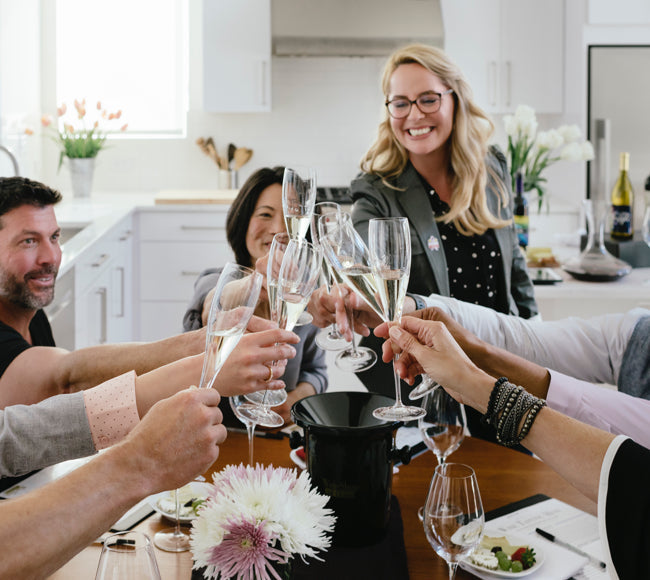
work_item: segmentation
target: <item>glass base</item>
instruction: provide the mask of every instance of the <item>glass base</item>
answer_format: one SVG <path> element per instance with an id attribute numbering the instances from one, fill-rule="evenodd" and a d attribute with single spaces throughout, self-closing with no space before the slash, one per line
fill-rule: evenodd
<path id="1" fill-rule="evenodd" d="M 316 337 L 316 343 L 322 350 L 337 351 L 344 349 L 350 344 L 346 339 L 335 330 L 330 327 L 322 330 Z"/>
<path id="2" fill-rule="evenodd" d="M 373 416 L 379 419 L 390 421 L 410 421 L 418 419 L 426 414 L 426 412 L 423 408 L 403 405 L 395 405 L 390 407 L 382 407 L 378 408 L 373 411 Z"/>
<path id="3" fill-rule="evenodd" d="M 415 387 L 409 394 L 409 400 L 416 400 L 420 399 L 440 386 L 437 382 L 433 381 L 428 375 L 423 375 L 420 384 Z"/>
<path id="4" fill-rule="evenodd" d="M 303 311 L 303 312 L 299 317 L 296 323 L 295 322 L 295 326 L 303 326 L 309 324 L 313 321 L 313 317 L 309 312 L 305 311 Z"/>
<path id="5" fill-rule="evenodd" d="M 285 389 L 278 389 L 280 390 L 265 391 L 267 390 L 258 391 L 246 394 L 244 399 L 256 405 L 261 405 L 263 404 L 270 407 L 278 406 L 284 403 L 289 398 Z"/>
<path id="6" fill-rule="evenodd" d="M 189 551 L 190 547 L 190 535 L 182 529 L 178 531 L 174 528 L 169 528 L 158 532 L 154 536 L 154 542 L 155 546 L 162 550 L 170 552 L 178 552 Z"/>
<path id="7" fill-rule="evenodd" d="M 238 411 L 241 416 L 257 425 L 270 428 L 279 427 L 284 424 L 284 419 L 277 413 L 266 407 L 264 407 L 250 403 L 244 403 L 238 407 Z"/>
<path id="8" fill-rule="evenodd" d="M 356 351 L 351 348 L 345 350 L 338 354 L 335 360 L 336 366 L 343 371 L 352 372 L 360 372 L 370 368 L 377 362 L 377 355 L 373 350 L 365 347 L 357 347 Z"/>

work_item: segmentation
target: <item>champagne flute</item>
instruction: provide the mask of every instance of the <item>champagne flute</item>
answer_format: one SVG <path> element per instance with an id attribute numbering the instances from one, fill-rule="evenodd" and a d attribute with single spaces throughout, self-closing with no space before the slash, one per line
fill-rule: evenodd
<path id="1" fill-rule="evenodd" d="M 311 235 L 313 244 L 318 247 L 321 247 L 318 230 L 318 222 L 321 217 L 325 217 L 326 220 L 337 219 L 341 212 L 339 204 L 332 202 L 322 202 L 315 204 L 311 222 Z M 329 327 L 322 330 L 316 337 L 316 344 L 324 350 L 329 350 L 336 351 L 344 349 L 347 344 L 345 338 L 338 330 L 336 323 L 334 322 Z M 323 256 L 322 263 L 322 278 L 329 294 L 332 289 L 333 275 L 327 259 Z"/>
<path id="2" fill-rule="evenodd" d="M 160 574 L 153 547 L 149 536 L 143 533 L 135 531 L 125 531 L 108 536 L 104 541 L 96 573 L 96 580 L 121 580 L 127 578 L 136 578 L 146 580 L 160 580 Z"/>
<path id="3" fill-rule="evenodd" d="M 215 287 L 207 324 L 205 355 L 200 382 L 200 388 L 211 388 L 221 368 L 241 338 L 252 315 L 258 299 L 263 279 L 261 275 L 252 269 L 232 263 L 227 263 L 224 268 Z M 175 490 L 175 527 L 157 532 L 154 537 L 154 542 L 157 547 L 165 551 L 180 552 L 189 550 L 189 535 L 180 527 L 180 502 L 178 490 Z"/>
<path id="4" fill-rule="evenodd" d="M 333 275 L 340 288 L 344 282 L 351 290 L 357 292 L 383 319 L 383 314 L 376 297 L 377 293 L 369 263 L 369 256 L 367 248 L 361 238 L 352 226 L 350 214 L 342 213 L 335 219 L 320 217 L 319 222 L 319 239 Z M 377 357 L 376 353 L 370 348 L 357 346 L 353 328 L 353 310 L 346 305 L 346 314 L 349 326 L 352 332 L 352 339 L 350 347 L 339 353 L 334 361 L 337 367 L 343 370 L 351 372 L 358 372 L 369 369 L 376 363 Z"/>
<path id="5" fill-rule="evenodd" d="M 277 302 L 279 307 L 278 324 L 281 329 L 293 330 L 300 315 L 304 310 L 312 293 L 316 287 L 322 258 L 321 251 L 305 240 L 290 239 L 283 257 L 278 280 Z M 277 413 L 271 410 L 267 397 L 270 391 L 265 390 L 260 404 L 246 403 L 239 406 L 239 413 L 247 419 L 266 427 L 280 427 L 284 422 L 283 418 Z"/>
<path id="6" fill-rule="evenodd" d="M 268 257 L 267 266 L 267 287 L 269 302 L 270 319 L 274 322 L 279 323 L 280 319 L 280 303 L 278 299 L 278 288 L 280 271 L 284 256 L 290 240 L 289 235 L 285 233 L 279 233 L 274 236 L 272 241 Z M 245 395 L 246 400 L 258 405 L 264 400 L 271 407 L 283 404 L 287 399 L 287 394 L 285 389 L 270 391 L 266 390 L 258 391 Z M 275 361 L 271 365 L 276 366 Z"/>
<path id="7" fill-rule="evenodd" d="M 309 229 L 317 194 L 316 173 L 313 168 L 301 166 L 295 166 L 292 168 L 286 167 L 283 174 L 282 193 L 282 206 L 287 232 L 292 239 L 304 239 Z M 296 325 L 300 326 L 310 323 L 314 318 L 307 312 L 303 312 Z"/>
<path id="8" fill-rule="evenodd" d="M 436 455 L 439 464 L 443 464 L 448 456 L 460 446 L 464 438 L 465 420 L 461 404 L 454 399 L 442 387 L 434 390 L 423 397 L 420 403 L 426 414 L 418 420 L 418 427 L 425 445 Z"/>
<path id="9" fill-rule="evenodd" d="M 254 433 L 256 425 L 255 421 L 247 419 L 239 412 L 239 408 L 246 400 L 244 396 L 240 395 L 237 395 L 229 397 L 229 403 L 232 410 L 237 419 L 245 425 L 247 433 L 249 446 L 249 465 L 253 466 L 254 450 Z"/>
<path id="10" fill-rule="evenodd" d="M 410 273 L 411 258 L 410 230 L 407 218 L 381 218 L 369 220 L 369 247 L 373 272 L 380 296 L 384 314 L 384 320 L 397 323 L 401 320 L 402 310 Z M 407 406 L 402 403 L 400 378 L 394 364 L 400 355 L 394 355 L 393 367 L 396 396 L 395 404 L 389 407 L 381 407 L 373 411 L 373 415 L 379 419 L 408 421 L 417 419 L 426 413 L 421 407 Z"/>
<path id="11" fill-rule="evenodd" d="M 286 167 L 283 175 L 282 192 L 282 205 L 287 231 L 292 239 L 304 239 L 308 231 L 314 207 L 317 191 L 315 169 L 306 167 L 296 167 L 292 168 Z"/>
<path id="12" fill-rule="evenodd" d="M 467 465 L 452 463 L 443 463 L 436 467 L 430 486 L 423 512 L 423 524 L 426 537 L 437 554 L 448 562 L 449 580 L 454 579 L 459 561 L 470 554 L 479 544 L 483 535 L 484 525 L 484 514 L 479 489 L 474 470 Z"/>

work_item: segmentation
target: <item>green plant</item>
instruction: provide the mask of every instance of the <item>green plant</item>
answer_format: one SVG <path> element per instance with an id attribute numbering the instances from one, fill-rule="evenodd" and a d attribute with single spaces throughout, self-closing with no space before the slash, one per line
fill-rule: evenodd
<path id="1" fill-rule="evenodd" d="M 594 149 L 589 141 L 580 142 L 581 131 L 577 125 L 563 125 L 556 129 L 537 133 L 538 125 L 535 112 L 531 107 L 519 105 L 514 115 L 506 115 L 503 120 L 508 140 L 508 158 L 513 192 L 515 188 L 515 179 L 517 172 L 522 171 L 524 191 L 537 191 L 538 212 L 546 200 L 545 196 L 547 179 L 541 175 L 548 166 L 560 160 L 571 161 L 586 161 L 594 158 Z"/>
<path id="2" fill-rule="evenodd" d="M 73 158 L 92 158 L 97 156 L 99 152 L 105 145 L 109 130 L 100 128 L 100 120 L 107 125 L 120 119 L 122 114 L 121 109 L 114 113 L 110 113 L 101 106 L 101 102 L 97 101 L 96 108 L 97 113 L 95 119 L 89 127 L 90 121 L 87 117 L 86 100 L 74 100 L 74 108 L 76 112 L 76 122 L 67 122 L 62 118 L 69 112 L 65 102 L 57 110 L 56 129 L 53 125 L 54 121 L 52 116 L 47 114 L 42 116 L 41 123 L 43 127 L 53 129 L 55 133 L 53 139 L 60 148 L 58 170 L 62 165 L 64 157 Z M 118 131 L 126 131 L 128 124 L 123 124 Z"/>

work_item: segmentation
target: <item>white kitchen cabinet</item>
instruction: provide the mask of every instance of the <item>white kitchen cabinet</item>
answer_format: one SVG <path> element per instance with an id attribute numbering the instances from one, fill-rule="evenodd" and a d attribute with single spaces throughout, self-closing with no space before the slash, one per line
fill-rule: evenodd
<path id="1" fill-rule="evenodd" d="M 226 240 L 225 223 L 228 206 L 220 206 L 214 209 L 206 209 L 207 206 L 198 206 L 195 210 L 143 209 L 138 212 L 138 298 L 138 339 L 146 341 L 156 340 L 180 333 L 182 329 L 182 317 L 193 295 L 194 284 L 200 272 L 207 268 L 221 266 L 234 258 Z"/>
<path id="2" fill-rule="evenodd" d="M 472 87 L 477 103 L 489 113 L 512 113 L 519 104 L 529 105 L 539 113 L 561 113 L 563 109 L 564 47 L 564 0 L 465 0 L 441 0 L 441 4 L 445 33 L 445 50 L 460 67 Z"/>
<path id="3" fill-rule="evenodd" d="M 78 348 L 108 343 L 125 342 L 133 340 L 133 322 L 132 311 L 133 293 L 132 289 L 133 217 L 129 214 L 96 241 L 79 257 L 74 268 L 75 323 L 74 346 Z"/>
<path id="4" fill-rule="evenodd" d="M 271 13 L 270 0 L 203 0 L 203 109 L 209 112 L 267 112 L 271 110 Z"/>

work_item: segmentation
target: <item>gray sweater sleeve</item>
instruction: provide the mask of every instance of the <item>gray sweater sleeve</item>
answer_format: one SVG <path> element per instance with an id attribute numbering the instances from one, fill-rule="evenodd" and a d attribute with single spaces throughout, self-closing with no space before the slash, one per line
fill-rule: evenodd
<path id="1" fill-rule="evenodd" d="M 207 295 L 216 284 L 223 269 L 221 268 L 211 268 L 201 272 L 194 285 L 194 294 L 183 317 L 183 332 L 186 332 L 202 328 L 202 314 L 204 302 Z"/>
<path id="2" fill-rule="evenodd" d="M 16 405 L 0 410 L 0 477 L 17 476 L 66 460 L 87 456 L 96 453 L 87 416 L 82 392 L 72 394 L 57 395 L 35 405 Z"/>

